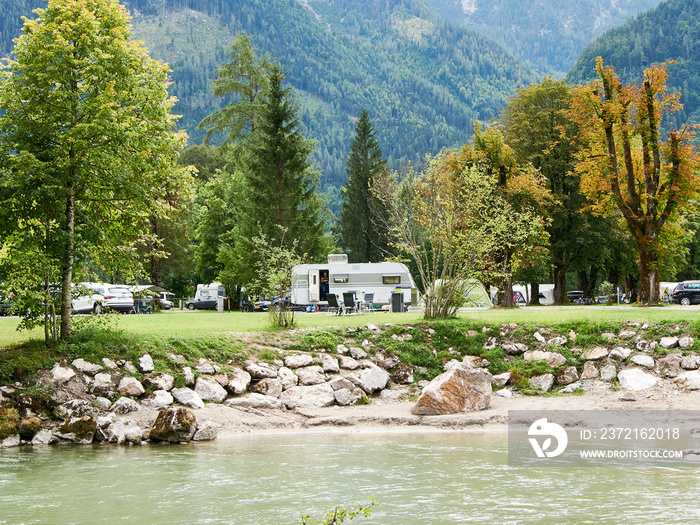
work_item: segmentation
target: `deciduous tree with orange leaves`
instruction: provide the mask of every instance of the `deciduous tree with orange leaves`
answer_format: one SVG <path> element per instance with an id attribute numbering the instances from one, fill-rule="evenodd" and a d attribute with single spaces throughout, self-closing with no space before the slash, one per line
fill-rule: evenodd
<path id="1" fill-rule="evenodd" d="M 600 79 L 575 89 L 571 115 L 580 127 L 585 146 L 581 149 L 576 169 L 582 178 L 582 189 L 602 214 L 618 209 L 637 244 L 640 270 L 640 288 L 638 298 L 639 303 L 652 304 L 659 302 L 659 267 L 660 253 L 659 234 L 667 223 L 674 220 L 680 207 L 698 195 L 698 156 L 691 141 L 695 134 L 688 125 L 663 135 L 661 125 L 663 116 L 677 111 L 681 106 L 678 93 L 667 93 L 666 82 L 668 75 L 666 64 L 653 66 L 645 70 L 642 84 L 623 85 L 612 66 L 604 66 L 602 58 L 598 57 L 596 68 Z"/>

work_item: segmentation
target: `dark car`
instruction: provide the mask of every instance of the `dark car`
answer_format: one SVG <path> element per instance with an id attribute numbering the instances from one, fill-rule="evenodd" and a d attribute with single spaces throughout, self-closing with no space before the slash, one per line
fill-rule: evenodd
<path id="1" fill-rule="evenodd" d="M 587 305 L 594 304 L 594 299 L 585 296 L 583 291 L 567 291 L 567 297 L 570 303 L 574 304 Z"/>
<path id="2" fill-rule="evenodd" d="M 0 296 L 0 314 L 1 316 L 5 316 L 9 314 L 12 306 L 9 299 L 6 299 Z"/>
<path id="3" fill-rule="evenodd" d="M 674 289 L 671 296 L 671 301 L 678 304 L 684 305 L 688 305 L 700 303 L 700 281 L 685 281 L 678 284 Z"/>
<path id="4" fill-rule="evenodd" d="M 190 310 L 201 309 L 207 309 L 216 310 L 218 297 L 216 296 L 202 296 L 202 297 L 195 299 L 189 301 L 185 303 L 185 307 Z"/>

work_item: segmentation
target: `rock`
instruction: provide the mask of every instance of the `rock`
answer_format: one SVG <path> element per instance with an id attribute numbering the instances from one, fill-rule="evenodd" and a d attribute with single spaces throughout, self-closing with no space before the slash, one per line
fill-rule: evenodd
<path id="1" fill-rule="evenodd" d="M 582 355 L 582 358 L 590 361 L 594 360 L 598 360 L 608 356 L 609 352 L 608 349 L 602 346 L 595 346 L 597 347 L 590 348 L 584 351 Z"/>
<path id="2" fill-rule="evenodd" d="M 483 346 L 483 349 L 487 350 L 491 350 L 495 348 L 498 344 L 498 340 L 494 337 L 489 337 L 486 342 Z"/>
<path id="3" fill-rule="evenodd" d="M 573 366 L 569 366 L 559 373 L 556 379 L 557 384 L 564 385 L 568 385 L 573 383 L 579 380 L 579 375 L 577 369 Z"/>
<path id="4" fill-rule="evenodd" d="M 639 391 L 652 387 L 660 380 L 638 368 L 633 368 L 631 369 L 623 370 L 618 373 L 618 379 L 621 386 L 624 390 Z"/>
<path id="5" fill-rule="evenodd" d="M 56 411 L 58 416 L 63 419 L 69 419 L 75 417 L 81 417 L 85 415 L 96 416 L 97 413 L 96 408 L 92 403 L 86 400 L 78 399 L 73 399 L 60 405 Z"/>
<path id="6" fill-rule="evenodd" d="M 655 341 L 638 340 L 636 344 L 636 348 L 640 351 L 645 352 L 651 352 L 656 348 L 657 344 Z"/>
<path id="7" fill-rule="evenodd" d="M 143 431 L 134 421 L 126 420 L 120 420 L 112 422 L 105 430 L 104 433 L 105 441 L 115 444 L 125 444 L 123 443 L 139 444 L 143 439 Z"/>
<path id="8" fill-rule="evenodd" d="M 221 403 L 228 396 L 226 391 L 212 376 L 204 375 L 206 376 L 201 376 L 197 379 L 194 391 L 198 394 L 202 401 L 208 402 Z"/>
<path id="9" fill-rule="evenodd" d="M 117 370 L 118 366 L 115 361 L 105 357 L 106 358 L 102 358 L 103 365 L 108 369 L 113 370 Z"/>
<path id="10" fill-rule="evenodd" d="M 616 347 L 609 353 L 610 357 L 616 357 L 622 360 L 626 360 L 633 353 L 632 349 L 624 347 Z"/>
<path id="11" fill-rule="evenodd" d="M 512 391 L 506 388 L 504 388 L 494 392 L 494 395 L 497 396 L 505 398 L 511 398 L 513 395 Z"/>
<path id="12" fill-rule="evenodd" d="M 378 326 L 373 324 L 367 324 L 366 327 L 369 330 L 373 332 L 377 332 L 380 330 Z"/>
<path id="13" fill-rule="evenodd" d="M 620 331 L 619 336 L 621 338 L 630 338 L 636 336 L 636 332 L 633 330 L 628 329 L 624 329 Z"/>
<path id="14" fill-rule="evenodd" d="M 257 393 L 252 393 L 244 397 L 227 399 L 224 404 L 231 407 L 238 407 L 258 409 L 278 409 L 282 408 L 282 403 L 279 399 L 267 396 Z"/>
<path id="15" fill-rule="evenodd" d="M 246 363 L 244 369 L 250 374 L 253 379 L 273 378 L 277 377 L 277 370 L 272 366 L 266 363 Z"/>
<path id="16" fill-rule="evenodd" d="M 602 367 L 600 371 L 600 378 L 602 381 L 609 382 L 613 380 L 617 376 L 617 372 L 616 368 L 614 364 L 607 364 Z"/>
<path id="17" fill-rule="evenodd" d="M 545 392 L 550 392 L 553 386 L 554 382 L 554 375 L 550 373 L 529 378 L 529 383 L 533 388 L 541 390 Z"/>
<path id="18" fill-rule="evenodd" d="M 462 359 L 462 364 L 469 367 L 481 367 L 485 368 L 489 366 L 489 361 L 480 357 L 480 356 L 465 355 Z"/>
<path id="19" fill-rule="evenodd" d="M 371 367 L 363 369 L 358 376 L 349 376 L 350 381 L 351 381 L 369 395 L 370 395 L 386 387 L 390 377 L 386 371 L 375 365 Z"/>
<path id="20" fill-rule="evenodd" d="M 64 422 L 56 428 L 54 435 L 62 441 L 66 441 L 77 444 L 92 444 L 97 427 L 96 419 L 88 415 L 77 418 L 72 418 Z"/>
<path id="21" fill-rule="evenodd" d="M 344 355 L 349 353 L 349 349 L 344 345 L 342 344 L 338 344 L 336 348 L 336 353 L 341 354 L 339 355 Z"/>
<path id="22" fill-rule="evenodd" d="M 107 398 L 99 396 L 98 396 L 94 398 L 93 402 L 95 406 L 99 409 L 104 410 L 109 410 L 112 404 L 112 402 Z"/>
<path id="23" fill-rule="evenodd" d="M 577 337 L 577 333 L 572 330 L 570 330 L 569 335 L 569 339 L 573 342 L 575 342 Z"/>
<path id="24" fill-rule="evenodd" d="M 548 363 L 551 367 L 556 368 L 561 366 L 565 364 L 566 358 L 562 355 L 558 353 L 538 350 L 530 351 L 524 353 L 523 357 L 525 361 L 542 361 Z"/>
<path id="25" fill-rule="evenodd" d="M 299 377 L 290 369 L 286 367 L 281 367 L 278 371 L 278 378 L 281 382 L 282 386 L 282 390 L 286 390 L 295 386 L 299 383 Z"/>
<path id="26" fill-rule="evenodd" d="M 680 363 L 681 368 L 688 370 L 698 370 L 700 363 L 700 357 L 695 355 L 691 356 L 687 356 L 683 357 Z"/>
<path id="27" fill-rule="evenodd" d="M 47 429 L 40 429 L 34 436 L 31 441 L 31 444 L 34 446 L 49 445 L 57 442 L 58 440 L 53 434 L 53 432 Z"/>
<path id="28" fill-rule="evenodd" d="M 244 393 L 248 388 L 251 382 L 251 375 L 246 371 L 235 366 L 230 373 L 228 383 L 225 388 L 229 392 L 236 395 Z"/>
<path id="29" fill-rule="evenodd" d="M 101 365 L 88 362 L 81 358 L 79 358 L 74 360 L 71 364 L 78 371 L 88 375 L 93 376 L 98 373 L 102 371 L 104 367 Z"/>
<path id="30" fill-rule="evenodd" d="M 51 375 L 52 379 L 55 383 L 59 385 L 67 383 L 71 379 L 76 375 L 74 369 L 62 367 L 56 364 L 51 371 Z"/>
<path id="31" fill-rule="evenodd" d="M 143 383 L 145 387 L 154 390 L 162 390 L 169 391 L 173 388 L 174 384 L 174 377 L 171 375 L 163 373 L 160 373 L 144 378 Z"/>
<path id="32" fill-rule="evenodd" d="M 113 390 L 113 386 L 110 373 L 98 373 L 94 376 L 94 380 L 92 386 L 92 390 L 93 394 L 107 394 Z"/>
<path id="33" fill-rule="evenodd" d="M 329 373 L 337 373 L 340 371 L 338 359 L 328 354 L 321 354 L 321 366 L 324 372 Z"/>
<path id="34" fill-rule="evenodd" d="M 139 406 L 134 400 L 127 397 L 121 397 L 110 407 L 110 411 L 116 414 L 125 414 L 138 411 L 139 410 Z"/>
<path id="35" fill-rule="evenodd" d="M 381 391 L 377 397 L 373 401 L 379 402 L 379 404 L 386 403 L 401 402 L 409 400 L 409 388 L 388 388 Z"/>
<path id="36" fill-rule="evenodd" d="M 658 366 L 658 374 L 663 377 L 674 378 L 681 374 L 682 370 L 680 364 L 681 358 L 681 354 L 676 353 L 670 354 L 664 357 L 657 358 L 656 362 Z"/>
<path id="37" fill-rule="evenodd" d="M 660 346 L 661 346 L 666 349 L 674 348 L 678 346 L 679 346 L 679 338 L 674 336 L 670 336 L 672 337 L 662 337 L 659 342 Z"/>
<path id="38" fill-rule="evenodd" d="M 208 375 L 214 375 L 217 371 L 216 367 L 212 364 L 203 360 L 202 362 L 195 367 L 195 371 L 201 374 Z"/>
<path id="39" fill-rule="evenodd" d="M 279 378 L 265 378 L 261 380 L 251 388 L 252 391 L 258 393 L 268 396 L 273 397 L 279 397 L 283 390 L 283 381 Z"/>
<path id="40" fill-rule="evenodd" d="M 42 420 L 35 416 L 29 415 L 21 419 L 18 426 L 18 431 L 21 439 L 27 441 L 31 441 L 36 433 L 39 431 L 42 425 Z"/>
<path id="41" fill-rule="evenodd" d="M 588 361 L 584 364 L 584 368 L 580 377 L 580 379 L 584 380 L 591 379 L 597 379 L 599 374 L 598 373 L 598 369 L 593 361 Z"/>
<path id="42" fill-rule="evenodd" d="M 327 382 L 322 384 L 306 386 L 302 385 L 291 388 L 283 392 L 279 399 L 288 409 L 301 408 L 310 408 L 330 406 L 334 404 L 335 400 L 334 390 Z"/>
<path id="43" fill-rule="evenodd" d="M 339 365 L 341 369 L 354 370 L 358 369 L 360 366 L 358 362 L 354 359 L 352 357 L 346 356 L 341 355 L 339 359 Z"/>
<path id="44" fill-rule="evenodd" d="M 155 390 L 147 400 L 148 405 L 154 408 L 160 408 L 172 405 L 174 401 L 173 396 L 166 390 Z"/>
<path id="45" fill-rule="evenodd" d="M 655 365 L 655 361 L 651 356 L 643 354 L 637 354 L 632 357 L 631 360 L 633 363 L 650 369 L 653 369 Z"/>
<path id="46" fill-rule="evenodd" d="M 516 343 L 512 344 L 506 344 L 501 347 L 509 354 L 512 355 L 524 354 L 523 353 L 529 350 L 529 348 L 527 345 L 520 343 Z"/>
<path id="47" fill-rule="evenodd" d="M 414 379 L 413 372 L 413 368 L 403 363 L 399 363 L 390 373 L 390 380 L 397 384 L 409 384 L 413 383 Z"/>
<path id="48" fill-rule="evenodd" d="M 605 332 L 601 334 L 601 338 L 602 338 L 608 341 L 613 341 L 615 340 L 617 336 L 613 333 L 607 332 Z"/>
<path id="49" fill-rule="evenodd" d="M 389 370 L 395 367 L 400 363 L 400 359 L 395 355 L 380 351 L 375 356 L 376 362 L 377 360 L 377 365 L 384 369 Z"/>
<path id="50" fill-rule="evenodd" d="M 355 405 L 358 400 L 362 398 L 363 393 L 361 389 L 354 387 L 350 389 L 342 388 L 334 391 L 334 395 L 336 403 L 341 406 L 348 406 Z"/>
<path id="51" fill-rule="evenodd" d="M 205 422 L 198 426 L 196 431 L 192 438 L 193 441 L 207 441 L 216 439 L 218 431 L 218 425 L 210 420 L 205 421 Z"/>
<path id="52" fill-rule="evenodd" d="M 555 337 L 548 340 L 547 343 L 548 345 L 557 346 L 564 346 L 568 341 L 566 337 L 564 336 L 555 336 Z"/>
<path id="53" fill-rule="evenodd" d="M 193 386 L 195 383 L 196 378 L 191 368 L 189 367 L 183 367 L 182 370 L 184 377 L 186 386 Z"/>
<path id="54" fill-rule="evenodd" d="M 511 372 L 504 372 L 506 373 L 499 374 L 492 377 L 492 384 L 498 387 L 502 387 L 505 386 L 510 379 L 511 375 Z"/>
<path id="55" fill-rule="evenodd" d="M 19 434 L 12 434 L 8 436 L 0 439 L 0 449 L 18 447 L 21 441 Z"/>
<path id="56" fill-rule="evenodd" d="M 462 362 L 458 360 L 454 359 L 452 359 L 448 361 L 443 365 L 443 371 L 448 371 L 453 368 L 457 366 L 462 366 Z M 467 365 L 470 366 L 472 365 Z"/>
<path id="57" fill-rule="evenodd" d="M 216 381 L 223 387 L 225 388 L 228 384 L 229 380 L 227 375 L 224 373 L 218 373 L 213 376 Z"/>
<path id="58" fill-rule="evenodd" d="M 323 370 L 320 366 L 315 365 L 313 366 L 309 366 L 297 369 L 296 373 L 299 379 L 299 385 L 315 385 L 325 383 L 327 379 Z"/>
<path id="59" fill-rule="evenodd" d="M 191 440 L 195 433 L 197 427 L 195 415 L 189 409 L 182 407 L 168 407 L 160 410 L 152 427 L 150 433 L 150 440 L 172 442 L 187 442 Z"/>
<path id="60" fill-rule="evenodd" d="M 694 338 L 691 336 L 684 336 L 679 339 L 679 346 L 684 349 L 690 348 L 693 346 L 694 342 Z"/>
<path id="61" fill-rule="evenodd" d="M 131 374 L 136 374 L 138 371 L 136 367 L 129 361 L 126 361 L 123 366 L 126 371 Z"/>
<path id="62" fill-rule="evenodd" d="M 328 383 L 334 391 L 341 389 L 348 389 L 350 390 L 356 387 L 351 381 L 343 377 L 339 377 L 334 379 Z"/>
<path id="63" fill-rule="evenodd" d="M 349 349 L 350 355 L 353 359 L 359 360 L 367 358 L 368 354 L 367 353 L 364 349 L 357 347 L 352 347 Z"/>
<path id="64" fill-rule="evenodd" d="M 700 373 L 696 370 L 682 373 L 675 380 L 676 384 L 682 388 L 686 390 L 700 390 Z"/>
<path id="65" fill-rule="evenodd" d="M 139 358 L 139 366 L 140 370 L 144 373 L 148 373 L 153 372 L 154 368 L 154 363 L 152 358 L 149 354 L 145 354 Z"/>
<path id="66" fill-rule="evenodd" d="M 126 377 L 122 378 L 117 389 L 119 393 L 123 395 L 127 395 L 137 397 L 146 392 L 143 386 L 138 380 L 133 377 Z"/>
<path id="67" fill-rule="evenodd" d="M 488 371 L 478 368 L 457 367 L 434 378 L 423 390 L 411 412 L 415 415 L 429 415 L 450 414 L 464 411 L 481 410 L 489 406 L 492 393 L 492 376 Z"/>
<path id="68" fill-rule="evenodd" d="M 538 331 L 534 333 L 533 336 L 537 341 L 541 343 L 545 343 L 546 341 L 545 337 Z"/>
<path id="69" fill-rule="evenodd" d="M 199 409 L 204 408 L 204 403 L 201 398 L 196 392 L 189 388 L 185 387 L 181 388 L 175 388 L 170 392 L 175 400 L 182 405 L 192 408 Z"/>
<path id="70" fill-rule="evenodd" d="M 560 390 L 559 391 L 560 394 L 570 394 L 576 391 L 577 390 L 582 389 L 582 384 L 579 382 L 575 382 L 568 385 Z"/>
<path id="71" fill-rule="evenodd" d="M 303 367 L 307 367 L 313 365 L 313 359 L 310 355 L 306 354 L 292 354 L 294 355 L 289 355 L 284 358 L 284 364 L 287 368 L 294 369 Z"/>

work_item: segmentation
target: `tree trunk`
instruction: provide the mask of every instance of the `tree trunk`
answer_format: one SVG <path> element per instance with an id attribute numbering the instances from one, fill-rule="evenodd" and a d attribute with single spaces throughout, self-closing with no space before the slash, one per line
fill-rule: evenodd
<path id="1" fill-rule="evenodd" d="M 555 304 L 568 304 L 569 302 L 567 294 L 566 266 L 561 266 L 555 265 L 553 272 L 554 288 L 554 300 Z"/>
<path id="2" fill-rule="evenodd" d="M 530 286 L 531 296 L 529 299 L 529 304 L 532 305 L 540 305 L 539 294 L 539 283 L 530 283 Z"/>
<path id="3" fill-rule="evenodd" d="M 71 288 L 74 256 L 75 232 L 75 183 L 71 181 L 68 185 L 68 194 L 66 202 L 66 221 L 65 230 L 66 236 L 64 257 L 63 257 L 62 280 L 61 321 L 60 335 L 63 340 L 72 333 L 71 311 L 72 303 L 72 292 Z"/>
<path id="4" fill-rule="evenodd" d="M 645 236 L 638 240 L 639 259 L 640 271 L 638 302 L 644 304 L 655 304 L 660 302 L 660 291 L 658 265 L 658 243 L 656 239 Z"/>
<path id="5" fill-rule="evenodd" d="M 499 293 L 499 306 L 509 308 L 514 307 L 513 296 L 511 266 L 511 262 L 509 250 L 508 248 L 504 248 L 501 255 L 501 260 L 499 261 L 503 270 L 507 276 L 501 282 L 502 293 Z"/>

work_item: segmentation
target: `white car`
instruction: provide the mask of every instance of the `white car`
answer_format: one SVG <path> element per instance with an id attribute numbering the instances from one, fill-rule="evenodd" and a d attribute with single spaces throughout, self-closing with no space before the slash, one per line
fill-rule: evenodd
<path id="1" fill-rule="evenodd" d="M 169 292 L 162 292 L 159 294 L 160 298 L 159 297 L 161 307 L 165 310 L 169 310 L 173 307 L 174 303 L 168 299 L 168 295 L 174 295 Z"/>
<path id="2" fill-rule="evenodd" d="M 74 288 L 74 295 L 72 301 L 72 311 L 79 314 L 88 313 L 100 314 L 102 311 L 105 303 L 105 299 L 103 295 L 90 288 L 81 285 Z"/>
<path id="3" fill-rule="evenodd" d="M 110 311 L 116 311 L 122 313 L 131 313 L 134 309 L 134 303 L 133 294 L 126 285 L 115 285 L 107 283 L 79 283 L 104 297 L 103 309 Z"/>

